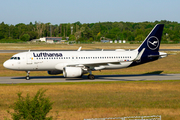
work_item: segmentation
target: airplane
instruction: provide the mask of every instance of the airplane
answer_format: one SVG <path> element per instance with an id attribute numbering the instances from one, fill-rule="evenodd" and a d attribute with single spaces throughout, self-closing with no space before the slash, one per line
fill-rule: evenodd
<path id="1" fill-rule="evenodd" d="M 30 79 L 29 75 L 30 71 L 46 71 L 51 75 L 63 74 L 64 77 L 81 77 L 85 74 L 89 73 L 88 78 L 92 80 L 96 78 L 95 77 L 92 73 L 92 71 L 95 71 L 111 69 L 118 69 L 135 66 L 138 65 L 157 60 L 161 58 L 167 57 L 167 53 L 161 52 L 159 52 L 159 48 L 161 40 L 164 24 L 157 24 L 152 30 L 142 43 L 137 49 L 133 50 L 129 50 L 129 51 L 121 49 L 117 49 L 113 51 L 81 51 L 81 47 L 76 51 L 34 51 L 22 52 L 14 55 L 8 60 L 3 63 L 3 66 L 8 69 L 20 71 L 26 71 L 27 75 L 25 80 L 30 80 Z"/>

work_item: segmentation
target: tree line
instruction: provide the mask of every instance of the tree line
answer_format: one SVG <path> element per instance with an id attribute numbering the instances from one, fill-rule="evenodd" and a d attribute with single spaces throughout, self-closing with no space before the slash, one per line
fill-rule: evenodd
<path id="1" fill-rule="evenodd" d="M 69 36 L 69 40 L 80 41 L 99 41 L 103 39 L 116 40 L 138 41 L 141 41 L 145 39 L 145 38 L 148 34 L 153 28 L 156 24 L 165 24 L 165 27 L 164 27 L 162 40 L 166 42 L 173 41 L 180 41 L 180 23 L 163 20 L 159 21 L 151 22 L 141 22 L 137 23 L 131 22 L 107 22 L 89 23 L 85 23 L 83 24 L 78 21 L 79 22 L 71 23 L 65 23 L 57 25 L 53 25 L 50 23 L 43 23 L 37 22 L 33 23 L 31 22 L 28 24 L 21 23 L 14 25 L 5 24 L 4 22 L 0 23 L 0 41 L 3 40 L 8 42 L 10 40 L 15 40 L 28 41 L 34 39 L 38 39 L 41 37 L 62 37 L 62 40 Z"/>

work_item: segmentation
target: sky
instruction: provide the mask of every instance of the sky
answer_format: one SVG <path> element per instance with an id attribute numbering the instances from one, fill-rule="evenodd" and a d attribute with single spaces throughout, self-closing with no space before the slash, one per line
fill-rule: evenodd
<path id="1" fill-rule="evenodd" d="M 30 22 L 35 23 L 35 21 L 45 23 L 57 24 L 66 23 L 74 23 L 78 21 L 82 23 L 87 23 L 108 22 L 106 21 L 113 22 L 121 22 L 119 21 L 128 22 L 142 22 L 147 21 L 151 22 L 163 20 L 174 21 L 180 23 L 180 0 L 0 0 L 0 23 L 3 22 L 6 24 L 10 24 L 15 25 L 21 23 L 29 24 Z"/>

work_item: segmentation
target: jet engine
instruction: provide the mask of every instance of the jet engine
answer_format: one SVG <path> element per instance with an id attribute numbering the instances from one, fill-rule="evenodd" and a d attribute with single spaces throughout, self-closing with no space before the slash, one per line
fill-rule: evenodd
<path id="1" fill-rule="evenodd" d="M 53 75 L 62 74 L 63 72 L 64 71 L 56 70 L 51 70 L 53 71 L 48 71 L 47 70 L 48 74 Z"/>
<path id="2" fill-rule="evenodd" d="M 63 73 L 64 77 L 78 77 L 82 76 L 83 72 L 82 68 L 78 67 L 66 67 L 63 69 Z"/>

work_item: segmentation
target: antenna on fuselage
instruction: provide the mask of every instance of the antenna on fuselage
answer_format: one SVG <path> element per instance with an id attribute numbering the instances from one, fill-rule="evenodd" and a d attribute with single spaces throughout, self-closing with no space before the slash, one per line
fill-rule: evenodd
<path id="1" fill-rule="evenodd" d="M 31 50 L 27 51 L 30 52 L 30 51 Z"/>

